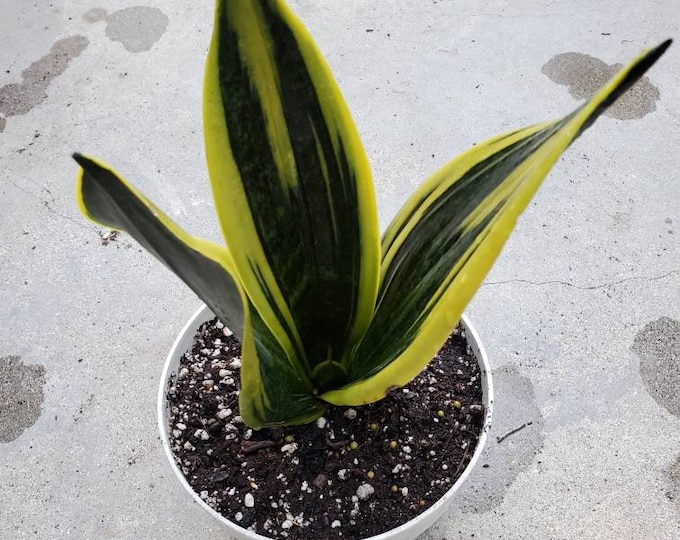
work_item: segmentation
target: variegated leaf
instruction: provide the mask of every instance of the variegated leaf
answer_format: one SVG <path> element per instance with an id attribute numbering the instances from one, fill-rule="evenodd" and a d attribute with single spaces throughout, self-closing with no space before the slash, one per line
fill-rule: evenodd
<path id="1" fill-rule="evenodd" d="M 74 158 L 80 166 L 77 185 L 78 202 L 81 212 L 90 219 L 109 228 L 125 231 L 183 280 L 238 337 L 242 339 L 243 321 L 243 309 L 238 279 L 228 250 L 206 240 L 194 237 L 188 234 L 105 164 L 80 154 L 74 154 Z"/>
<path id="2" fill-rule="evenodd" d="M 336 404 L 363 404 L 381 399 L 390 389 L 406 384 L 422 370 L 443 343 L 499 254 L 517 220 L 562 152 L 652 65 L 670 45 L 669 40 L 637 58 L 585 104 L 563 119 L 518 130 L 492 139 L 476 146 L 444 166 L 413 195 L 391 224 L 383 238 L 381 280 L 374 319 L 347 367 L 349 378 L 357 382 L 339 390 L 327 392 L 322 398 Z"/>
<path id="3" fill-rule="evenodd" d="M 329 70 L 306 30 L 282 0 L 217 0 L 216 23 L 207 62 L 204 101 L 205 134 L 208 163 L 218 216 L 244 287 L 256 310 L 287 354 L 280 361 L 291 363 L 296 371 L 314 379 L 316 392 L 343 382 L 345 371 L 339 361 L 369 324 L 378 284 L 379 239 L 373 189 L 368 163 L 354 124 Z"/>

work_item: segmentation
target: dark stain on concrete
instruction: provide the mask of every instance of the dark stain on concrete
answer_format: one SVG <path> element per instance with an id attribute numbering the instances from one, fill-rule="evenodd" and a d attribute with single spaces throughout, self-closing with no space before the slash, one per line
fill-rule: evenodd
<path id="1" fill-rule="evenodd" d="M 33 425 L 39 417 L 43 400 L 43 386 L 45 382 L 45 370 L 43 366 L 37 365 L 24 365 L 19 356 L 0 357 L 0 443 L 6 443 L 14 440 L 20 436 L 24 430 Z"/>
<path id="2" fill-rule="evenodd" d="M 571 52 L 556 55 L 542 67 L 542 72 L 553 81 L 561 85 L 567 86 L 570 93 L 575 99 L 582 100 L 590 97 L 602 86 L 608 82 L 623 66 L 619 64 L 609 65 L 599 59 L 586 54 Z M 604 114 L 613 118 L 624 120 L 640 118 L 656 110 L 656 102 L 660 97 L 660 93 L 657 87 L 650 82 L 649 77 L 643 77 L 614 103 Z"/>
<path id="3" fill-rule="evenodd" d="M 612 227 L 617 229 L 624 230 L 630 230 L 632 221 L 632 215 L 631 211 L 626 211 L 624 212 L 620 211 L 616 211 L 612 216 Z"/>
<path id="4" fill-rule="evenodd" d="M 647 390 L 656 401 L 673 415 L 680 417 L 680 322 L 667 317 L 663 317 L 649 323 L 636 334 L 632 349 L 640 357 L 640 373 Z"/>
<path id="5" fill-rule="evenodd" d="M 464 513 L 486 513 L 501 504 L 506 492 L 518 475 L 529 467 L 542 448 L 544 443 L 543 418 L 536 403 L 533 386 L 529 379 L 520 375 L 516 366 L 508 365 L 494 371 L 493 378 L 495 399 L 493 424 L 487 446 L 464 489 L 455 505 Z M 516 429 L 522 427 L 519 431 L 512 433 Z"/>
<path id="6" fill-rule="evenodd" d="M 107 15 L 107 11 L 102 8 L 92 8 L 83 15 L 83 18 L 86 22 L 93 23 L 101 21 L 106 20 Z"/>
<path id="7" fill-rule="evenodd" d="M 22 72 L 22 82 L 9 84 L 0 88 L 0 133 L 4 130 L 6 123 L 6 118 L 14 116 L 26 114 L 34 108 L 44 102 L 47 97 L 46 92 L 52 80 L 64 73 L 70 62 L 81 54 L 88 44 L 87 38 L 81 35 L 74 35 L 60 40 L 55 43 L 48 54 L 32 64 Z"/>
<path id="8" fill-rule="evenodd" d="M 94 8 L 85 13 L 84 18 L 87 22 L 93 23 L 101 21 L 106 21 L 106 34 L 109 39 L 121 43 L 127 51 L 135 53 L 147 51 L 162 37 L 166 30 L 169 22 L 168 18 L 160 9 L 153 7 L 136 6 L 119 10 L 109 14 L 103 8 Z"/>
<path id="9" fill-rule="evenodd" d="M 675 502 L 677 510 L 680 512 L 680 457 L 678 457 L 675 462 L 670 468 L 667 473 L 669 484 L 669 488 L 665 495 L 669 498 L 668 499 Z"/>

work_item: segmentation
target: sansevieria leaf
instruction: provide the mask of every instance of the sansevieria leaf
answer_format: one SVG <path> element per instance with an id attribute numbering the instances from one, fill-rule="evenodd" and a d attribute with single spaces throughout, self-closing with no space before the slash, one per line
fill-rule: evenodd
<path id="1" fill-rule="evenodd" d="M 347 366 L 348 377 L 356 382 L 341 389 L 325 393 L 322 398 L 336 404 L 363 404 L 381 399 L 390 389 L 406 384 L 422 370 L 443 343 L 499 254 L 519 217 L 562 152 L 653 64 L 671 44 L 667 41 L 637 58 L 594 96 L 573 113 L 559 120 L 526 128 L 496 137 L 474 147 L 439 170 L 413 195 L 388 228 L 382 240 L 381 280 L 374 319 Z"/>
<path id="2" fill-rule="evenodd" d="M 373 188 L 367 159 L 354 125 L 328 67 L 304 27 L 283 2 L 275 0 L 217 0 L 215 27 L 206 66 L 204 118 L 208 165 L 219 221 L 244 287 L 255 309 L 281 346 L 286 361 L 315 384 L 309 389 L 315 393 L 347 383 L 342 358 L 361 336 L 371 320 L 378 283 L 379 238 Z"/>
<path id="3" fill-rule="evenodd" d="M 188 234 L 105 164 L 76 153 L 74 158 L 81 167 L 78 177 L 77 188 L 78 203 L 82 213 L 92 220 L 104 226 L 126 232 L 182 279 L 238 337 L 242 339 L 243 321 L 243 311 L 241 295 L 230 255 L 226 248 Z"/>

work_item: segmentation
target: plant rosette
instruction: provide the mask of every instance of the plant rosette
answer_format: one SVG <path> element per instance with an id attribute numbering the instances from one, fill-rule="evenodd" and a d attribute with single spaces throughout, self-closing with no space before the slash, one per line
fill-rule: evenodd
<path id="1" fill-rule="evenodd" d="M 169 397 L 169 389 L 176 383 L 183 357 L 190 355 L 200 327 L 215 317 L 204 304 L 191 318 L 177 337 L 167 357 L 161 377 L 158 395 L 158 424 L 165 453 L 175 475 L 194 501 L 217 521 L 233 537 L 244 540 L 268 540 L 273 537 L 284 537 L 286 526 L 270 536 L 262 536 L 268 532 L 261 530 L 256 532 L 245 528 L 234 520 L 226 517 L 206 502 L 206 493 L 198 494 L 190 484 L 173 448 L 171 401 Z M 481 402 L 483 406 L 483 415 L 474 431 L 478 432 L 474 452 L 466 454 L 463 462 L 459 464 L 453 463 L 453 467 L 460 466 L 459 475 L 437 501 L 430 501 L 420 514 L 403 523 L 395 523 L 393 528 L 370 537 L 370 540 L 402 540 L 413 539 L 430 527 L 446 512 L 454 498 L 460 491 L 483 451 L 491 424 L 493 404 L 493 387 L 490 367 L 482 343 L 467 317 L 463 315 L 460 328 L 467 345 L 467 352 L 476 363 L 481 381 Z M 327 522 L 329 538 L 331 534 L 350 540 L 360 539 L 344 532 L 340 521 Z M 229 489 L 224 489 L 225 495 L 243 501 L 243 493 L 249 491 L 247 486 L 242 490 L 231 489 L 231 495 L 226 495 Z M 451 449 L 439 447 L 430 451 L 432 455 L 442 455 Z M 303 533 L 305 520 L 295 524 Z M 440 464 L 435 461 L 431 465 L 441 468 Z M 453 401 L 453 408 L 461 405 Z M 355 484 L 361 485 L 360 481 L 355 480 Z M 225 329 L 225 335 L 231 333 Z"/>

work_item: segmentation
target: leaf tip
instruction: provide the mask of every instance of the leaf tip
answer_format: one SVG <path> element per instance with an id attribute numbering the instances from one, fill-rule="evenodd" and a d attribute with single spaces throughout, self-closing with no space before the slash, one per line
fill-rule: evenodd
<path id="1" fill-rule="evenodd" d="M 82 167 L 84 167 L 87 160 L 86 160 L 85 156 L 78 152 L 72 152 L 71 157 Z"/>

